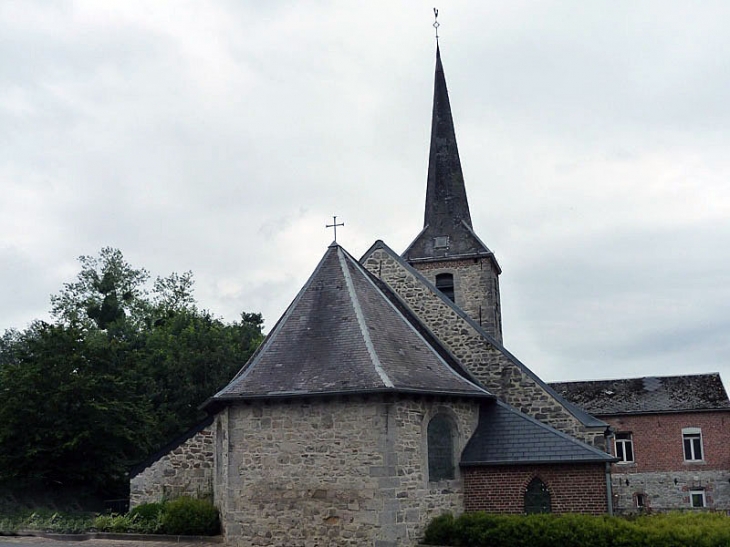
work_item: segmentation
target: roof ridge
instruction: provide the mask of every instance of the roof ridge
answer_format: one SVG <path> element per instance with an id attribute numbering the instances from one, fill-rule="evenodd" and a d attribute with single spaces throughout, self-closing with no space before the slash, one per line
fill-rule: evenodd
<path id="1" fill-rule="evenodd" d="M 346 284 L 351 303 L 353 307 L 361 334 L 374 368 L 386 387 L 393 388 L 394 385 L 383 368 L 372 341 L 369 330 L 365 322 L 361 306 L 355 290 L 350 272 L 345 262 L 345 258 L 342 253 L 342 249 L 338 246 L 338 258 Z"/>
<path id="2" fill-rule="evenodd" d="M 327 250 L 305 283 L 276 323 L 270 332 L 249 359 L 230 381 L 215 394 L 210 400 L 217 397 L 235 383 L 242 381 L 253 370 L 260 359 L 260 357 L 265 351 L 276 339 L 280 331 L 279 327 L 285 323 L 323 266 L 329 253 L 329 249 L 334 249 L 339 247 L 339 245 L 333 246 L 331 243 Z"/>

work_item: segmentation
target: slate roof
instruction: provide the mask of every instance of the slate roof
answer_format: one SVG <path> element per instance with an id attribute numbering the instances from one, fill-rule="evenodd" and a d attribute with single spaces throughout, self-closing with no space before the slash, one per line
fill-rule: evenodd
<path id="1" fill-rule="evenodd" d="M 660 377 L 648 377 L 623 379 L 550 383 L 552 387 L 567 399 L 593 413 L 600 416 L 623 414 L 677 412 L 687 411 L 730 410 L 730 402 L 721 380 L 719 373 L 693 375 Z"/>
<path id="2" fill-rule="evenodd" d="M 387 392 L 437 394 L 492 398 L 491 394 L 453 369 L 390 301 L 367 271 L 341 247 L 333 242 L 310 278 L 255 354 L 230 383 L 209 402 L 262 398 L 341 394 Z"/>
<path id="3" fill-rule="evenodd" d="M 424 222 L 424 228 L 406 250 L 403 255 L 406 260 L 413 261 L 452 259 L 464 257 L 487 256 L 494 262 L 497 270 L 501 271 L 492 252 L 474 233 L 469 208 L 455 134 L 453 119 L 439 48 L 437 47 L 435 72 L 431 137 Z M 444 246 L 435 246 L 436 237 L 447 238 L 448 244 Z"/>
<path id="4" fill-rule="evenodd" d="M 579 406 L 574 404 L 562 396 L 510 352 L 498 341 L 488 333 L 453 302 L 434 287 L 432 283 L 381 240 L 377 240 L 363 255 L 363 259 L 371 254 L 374 250 L 379 249 L 383 250 L 423 284 L 430 287 L 436 296 L 440 299 L 473 328 L 490 344 L 503 354 L 506 358 L 516 365 L 523 373 L 532 379 L 559 402 L 577 419 L 584 425 L 588 427 L 607 427 L 607 423 L 597 418 Z"/>
<path id="5" fill-rule="evenodd" d="M 463 451 L 461 461 L 461 466 L 480 465 L 508 465 L 550 463 L 580 463 L 617 461 L 614 457 L 596 448 L 575 439 L 527 415 L 500 401 L 481 405 L 478 427 Z"/>

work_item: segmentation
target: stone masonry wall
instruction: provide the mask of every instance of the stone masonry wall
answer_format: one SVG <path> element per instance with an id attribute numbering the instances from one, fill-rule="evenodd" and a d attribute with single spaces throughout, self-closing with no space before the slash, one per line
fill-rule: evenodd
<path id="1" fill-rule="evenodd" d="M 387 283 L 409 306 L 425 324 L 489 391 L 505 402 L 525 413 L 589 444 L 604 448 L 603 428 L 588 429 L 569 412 L 549 393 L 518 365 L 486 340 L 481 334 L 435 294 L 435 290 L 425 285 L 385 250 L 376 248 L 362 260 L 364 267 Z"/>
<path id="2" fill-rule="evenodd" d="M 180 445 L 165 454 L 139 473 L 130 479 L 130 508 L 144 503 L 161 501 L 163 499 L 173 499 L 181 496 L 204 497 L 212 496 L 213 465 L 214 459 L 213 431 L 211 425 L 199 431 Z"/>
<path id="3" fill-rule="evenodd" d="M 552 513 L 572 513 L 605 514 L 607 510 L 607 502 L 605 464 L 601 463 L 584 464 L 478 467 L 463 468 L 466 511 L 483 511 L 495 513 L 520 514 L 524 512 L 524 495 L 528 484 L 536 476 L 546 484 L 551 495 Z"/>
<path id="4" fill-rule="evenodd" d="M 502 330 L 498 274 L 491 260 L 483 258 L 475 259 L 417 263 L 412 266 L 435 285 L 436 274 L 449 273 L 454 276 L 455 303 L 471 318 L 498 341 L 502 343 Z"/>
<path id="5" fill-rule="evenodd" d="M 730 412 L 719 411 L 604 417 L 616 432 L 631 433 L 634 462 L 613 464 L 612 469 L 614 504 L 617 512 L 634 512 L 640 510 L 637 506 L 637 495 L 641 493 L 647 510 L 659 511 L 690 508 L 689 492 L 693 490 L 705 491 L 706 508 L 714 510 L 730 511 Z M 700 428 L 702 437 L 703 459 L 698 461 L 685 461 L 682 434 L 682 429 L 687 427 Z"/>
<path id="6" fill-rule="evenodd" d="M 455 450 L 460 454 L 478 422 L 478 403 L 416 398 L 392 399 L 359 397 L 324 400 L 295 400 L 266 403 L 243 403 L 229 407 L 227 419 L 228 468 L 224 479 L 226 500 L 220 504 L 227 543 L 241 547 L 255 545 L 296 547 L 325 545 L 390 547 L 416 545 L 428 519 L 447 511 L 458 513 L 463 510 L 463 490 L 459 479 L 429 484 L 427 474 L 426 423 L 437 412 L 449 413 L 458 428 Z"/>

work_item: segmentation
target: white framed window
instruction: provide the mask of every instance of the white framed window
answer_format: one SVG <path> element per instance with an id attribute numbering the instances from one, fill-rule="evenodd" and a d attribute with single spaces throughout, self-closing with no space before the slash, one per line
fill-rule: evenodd
<path id="1" fill-rule="evenodd" d="M 617 458 L 619 458 L 619 463 L 630 463 L 634 462 L 634 455 L 632 434 L 629 432 L 625 432 L 621 433 L 616 433 L 615 438 L 615 453 Z"/>
<path id="2" fill-rule="evenodd" d="M 702 508 L 706 506 L 705 494 L 704 490 L 691 490 L 690 493 L 690 506 L 693 508 Z"/>
<path id="3" fill-rule="evenodd" d="M 684 428 L 682 431 L 683 441 L 684 457 L 685 461 L 702 461 L 704 458 L 702 441 L 701 428 Z"/>

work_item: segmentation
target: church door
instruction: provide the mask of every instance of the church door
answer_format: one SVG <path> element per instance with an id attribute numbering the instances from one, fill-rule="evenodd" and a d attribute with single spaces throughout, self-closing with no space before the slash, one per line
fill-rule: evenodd
<path id="1" fill-rule="evenodd" d="M 546 513 L 551 513 L 551 496 L 547 486 L 543 481 L 536 477 L 528 484 L 525 494 L 524 508 L 525 514 Z"/>

